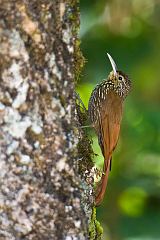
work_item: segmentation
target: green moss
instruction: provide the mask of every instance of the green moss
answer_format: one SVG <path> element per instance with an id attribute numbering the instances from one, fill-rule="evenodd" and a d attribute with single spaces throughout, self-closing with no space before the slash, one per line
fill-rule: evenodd
<path id="1" fill-rule="evenodd" d="M 79 158 L 83 160 L 81 161 L 79 161 L 79 173 L 83 175 L 86 170 L 90 171 L 90 170 L 94 165 L 92 158 L 93 160 L 94 153 L 92 147 L 92 143 L 88 136 L 86 132 L 86 130 L 81 128 L 81 130 L 79 129 L 81 133 L 81 138 L 80 138 L 77 146 Z M 77 127 L 85 126 L 88 118 L 88 115 L 86 111 L 82 109 L 80 105 L 77 103 L 76 107 L 78 119 L 80 126 Z"/>
<path id="2" fill-rule="evenodd" d="M 76 52 L 75 57 L 75 75 L 76 79 L 75 77 L 76 83 L 79 79 L 79 77 L 82 71 L 83 67 L 85 63 L 85 59 L 81 51 L 80 47 L 81 41 L 78 39 L 76 39 L 75 48 L 75 54 Z"/>
<path id="3" fill-rule="evenodd" d="M 72 28 L 72 34 L 75 40 L 74 45 L 74 67 L 75 81 L 76 83 L 79 78 L 79 74 L 80 75 L 85 62 L 85 58 L 84 58 L 82 53 L 80 49 L 80 44 L 81 42 L 78 36 L 80 26 L 79 13 L 79 0 L 68 0 L 69 7 L 67 13 L 67 18 Z"/>
<path id="4" fill-rule="evenodd" d="M 96 216 L 96 209 L 94 206 L 91 219 L 89 226 L 89 239 L 92 240 L 100 240 L 102 239 L 103 229 L 99 222 L 97 221 Z"/>
<path id="5" fill-rule="evenodd" d="M 77 148 L 78 148 L 78 152 L 81 160 L 82 157 L 83 161 L 79 162 L 79 173 L 83 175 L 83 174 L 85 171 L 86 170 L 90 170 L 94 165 L 93 160 L 92 162 L 93 151 L 91 147 L 91 142 L 88 138 L 88 137 L 84 135 L 82 139 L 79 142 Z"/>

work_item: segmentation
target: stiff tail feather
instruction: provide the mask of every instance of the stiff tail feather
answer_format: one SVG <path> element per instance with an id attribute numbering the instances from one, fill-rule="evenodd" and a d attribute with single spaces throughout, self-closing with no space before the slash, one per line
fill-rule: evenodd
<path id="1" fill-rule="evenodd" d="M 107 185 L 109 172 L 110 172 L 111 156 L 109 156 L 108 160 L 105 161 L 106 164 L 107 162 L 107 167 L 105 163 L 104 170 L 105 168 L 105 173 L 106 174 L 102 175 L 100 186 L 100 190 L 99 190 L 95 200 L 95 205 L 98 206 L 100 205 L 103 200 L 105 193 Z"/>

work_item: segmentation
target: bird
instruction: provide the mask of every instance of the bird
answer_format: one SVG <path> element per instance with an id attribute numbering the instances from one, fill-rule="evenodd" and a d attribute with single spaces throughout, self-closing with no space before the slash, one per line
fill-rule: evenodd
<path id="1" fill-rule="evenodd" d="M 110 172 L 111 166 L 112 155 L 116 147 L 119 138 L 120 128 L 123 113 L 123 109 L 124 101 L 127 96 L 131 90 L 131 82 L 128 76 L 123 72 L 118 70 L 116 65 L 113 59 L 109 53 L 107 53 L 109 59 L 112 67 L 112 70 L 109 74 L 107 78 L 99 83 L 94 89 L 91 94 L 88 105 L 88 113 L 91 124 L 95 131 L 98 137 L 98 142 L 100 146 L 104 159 L 103 172 L 99 186 L 96 191 L 95 201 L 95 205 L 98 206 L 102 203 L 105 193 L 107 185 L 109 172 Z"/>

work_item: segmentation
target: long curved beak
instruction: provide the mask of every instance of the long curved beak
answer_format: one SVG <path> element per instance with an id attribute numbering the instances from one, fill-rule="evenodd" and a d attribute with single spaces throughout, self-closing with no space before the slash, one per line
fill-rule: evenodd
<path id="1" fill-rule="evenodd" d="M 110 55 L 110 54 L 107 53 L 109 59 L 112 66 L 112 68 L 115 76 L 116 74 L 117 76 L 117 67 L 113 59 Z"/>

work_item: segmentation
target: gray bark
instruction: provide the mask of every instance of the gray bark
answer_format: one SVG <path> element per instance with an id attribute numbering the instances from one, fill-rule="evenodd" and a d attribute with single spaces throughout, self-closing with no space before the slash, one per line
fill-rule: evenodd
<path id="1" fill-rule="evenodd" d="M 23 239 L 55 239 L 67 239 L 89 239 L 88 234 L 93 202 L 93 173 L 91 169 L 93 165 L 90 161 L 90 153 L 87 152 L 90 147 L 87 139 L 88 149 L 84 145 L 84 135 L 79 126 L 74 95 L 75 82 L 82 64 L 81 54 L 78 47 L 77 31 L 79 22 L 79 14 L 76 0 L 30 0 L 0 0 L 0 74 L 1 78 L 0 85 L 0 239 L 4 240 Z M 96 239 L 96 232 L 94 232 L 94 239 Z"/>

